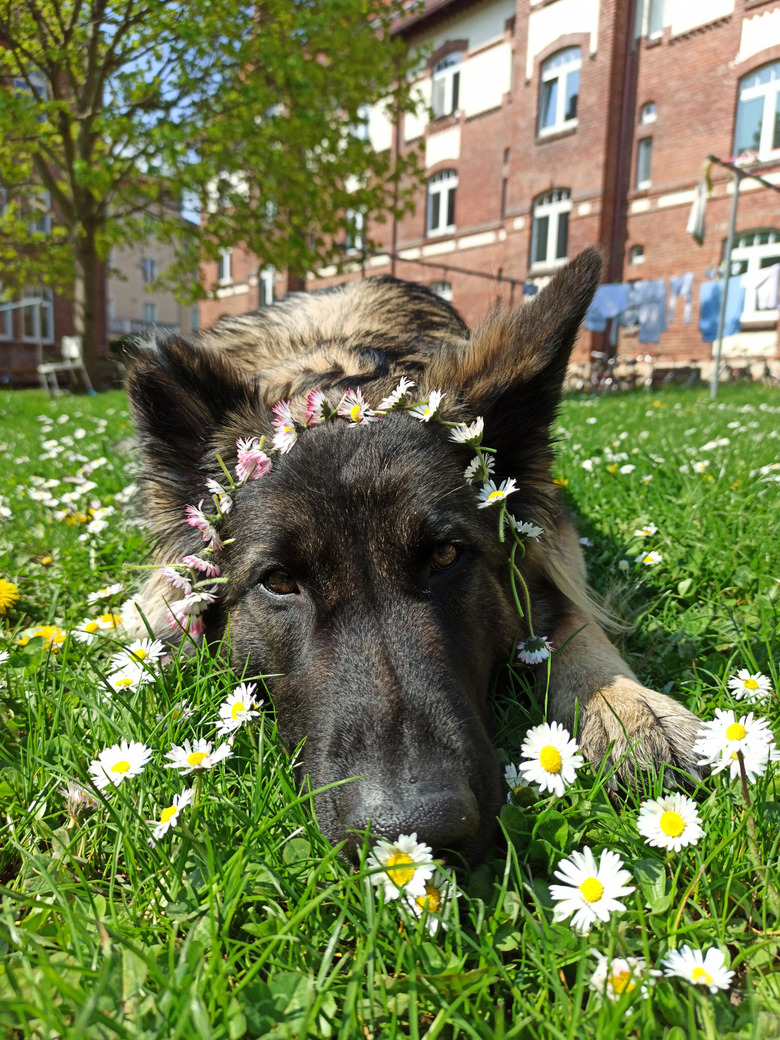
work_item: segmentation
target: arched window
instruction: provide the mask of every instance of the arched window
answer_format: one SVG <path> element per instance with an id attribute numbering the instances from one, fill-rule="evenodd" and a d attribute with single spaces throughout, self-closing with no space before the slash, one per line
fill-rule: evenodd
<path id="1" fill-rule="evenodd" d="M 567 258 L 568 236 L 568 219 L 571 208 L 570 189 L 556 188 L 537 198 L 533 207 L 532 239 L 531 248 L 531 266 L 547 266 L 561 264 Z"/>
<path id="2" fill-rule="evenodd" d="M 451 283 L 447 281 L 434 281 L 429 286 L 430 290 L 446 302 L 452 302 L 453 299 L 453 295 Z"/>
<path id="3" fill-rule="evenodd" d="M 577 109 L 581 62 L 581 52 L 579 47 L 572 47 L 558 52 L 543 63 L 541 69 L 538 129 L 540 134 L 552 133 L 576 125 Z"/>
<path id="4" fill-rule="evenodd" d="M 428 182 L 426 229 L 427 235 L 438 235 L 455 231 L 455 196 L 457 185 L 457 174 L 455 170 L 443 170 L 432 176 Z"/>
<path id="5" fill-rule="evenodd" d="M 656 102 L 651 101 L 642 105 L 640 111 L 639 122 L 642 124 L 648 124 L 656 121 L 657 110 L 656 109 Z"/>
<path id="6" fill-rule="evenodd" d="M 747 152 L 756 152 L 763 157 L 780 147 L 780 61 L 762 67 L 740 80 L 733 152 L 735 157 Z"/>

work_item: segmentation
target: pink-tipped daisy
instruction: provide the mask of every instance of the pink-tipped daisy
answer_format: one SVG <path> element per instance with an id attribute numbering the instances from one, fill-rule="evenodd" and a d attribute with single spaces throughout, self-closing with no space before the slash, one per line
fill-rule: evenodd
<path id="1" fill-rule="evenodd" d="M 288 401 L 281 401 L 272 407 L 272 411 L 275 417 L 273 421 L 274 428 L 273 445 L 281 454 L 288 453 L 297 440 L 298 432 Z"/>
<path id="2" fill-rule="evenodd" d="M 337 408 L 338 415 L 349 420 L 354 424 L 377 421 L 378 417 L 374 411 L 368 407 L 360 388 L 353 389 L 349 388 Z"/>
<path id="3" fill-rule="evenodd" d="M 204 542 L 209 542 L 212 549 L 221 547 L 222 544 L 217 531 L 213 524 L 212 519 L 204 513 L 202 508 L 204 500 L 202 498 L 197 506 L 189 505 L 185 506 L 186 519 L 185 522 L 189 525 L 199 530 L 202 534 Z"/>
<path id="4" fill-rule="evenodd" d="M 220 575 L 220 568 L 213 563 L 195 555 L 190 554 L 182 557 L 180 562 L 184 565 L 204 574 L 207 577 L 215 577 Z"/>
<path id="5" fill-rule="evenodd" d="M 259 479 L 265 476 L 271 471 L 272 462 L 268 455 L 260 448 L 260 441 L 256 438 L 237 439 L 237 456 L 236 475 L 239 482 L 244 483 L 251 479 Z"/>
<path id="6" fill-rule="evenodd" d="M 311 391 L 307 396 L 305 419 L 306 426 L 320 425 L 330 417 L 332 411 L 328 404 L 324 391 L 320 388 Z"/>
<path id="7" fill-rule="evenodd" d="M 533 636 L 517 644 L 517 656 L 525 665 L 536 665 L 546 660 L 550 655 L 554 648 L 552 643 L 545 637 Z"/>

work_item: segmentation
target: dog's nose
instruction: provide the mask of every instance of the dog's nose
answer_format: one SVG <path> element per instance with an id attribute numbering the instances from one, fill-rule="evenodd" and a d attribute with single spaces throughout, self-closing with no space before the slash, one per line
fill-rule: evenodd
<path id="1" fill-rule="evenodd" d="M 480 815 L 476 797 L 468 787 L 448 787 L 444 789 L 432 782 L 410 782 L 401 793 L 397 786 L 387 793 L 370 788 L 357 798 L 351 809 L 347 823 L 348 829 L 359 833 L 368 830 L 371 836 L 394 840 L 401 834 L 417 833 L 417 841 L 428 843 L 435 852 L 446 849 L 457 849 L 467 847 L 479 829 Z"/>

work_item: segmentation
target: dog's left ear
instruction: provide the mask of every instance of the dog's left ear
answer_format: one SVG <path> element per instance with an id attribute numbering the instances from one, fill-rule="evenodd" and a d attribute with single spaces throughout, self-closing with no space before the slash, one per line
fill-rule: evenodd
<path id="1" fill-rule="evenodd" d="M 474 415 L 482 415 L 485 420 L 484 443 L 505 454 L 499 456 L 502 470 L 508 465 L 518 467 L 511 456 L 534 449 L 538 452 L 549 442 L 549 427 L 555 416 L 570 355 L 578 330 L 599 283 L 603 259 L 599 249 L 593 247 L 586 250 L 560 270 L 546 287 L 528 303 L 511 312 L 494 312 L 456 352 L 436 359 L 427 373 L 432 384 L 463 387 L 460 398 Z"/>

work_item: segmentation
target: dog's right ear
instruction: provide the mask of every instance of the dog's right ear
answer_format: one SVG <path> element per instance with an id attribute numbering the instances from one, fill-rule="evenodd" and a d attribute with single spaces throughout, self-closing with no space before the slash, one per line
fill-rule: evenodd
<path id="1" fill-rule="evenodd" d="M 258 394 L 254 386 L 236 370 L 224 356 L 195 345 L 176 335 L 165 335 L 145 347 L 130 369 L 126 382 L 145 467 L 145 479 L 165 487 L 167 503 L 176 511 L 205 494 L 204 483 L 208 476 L 216 476 L 209 455 L 219 445 L 218 430 L 238 414 L 254 415 L 257 424 Z M 247 421 L 247 435 L 255 432 Z"/>

